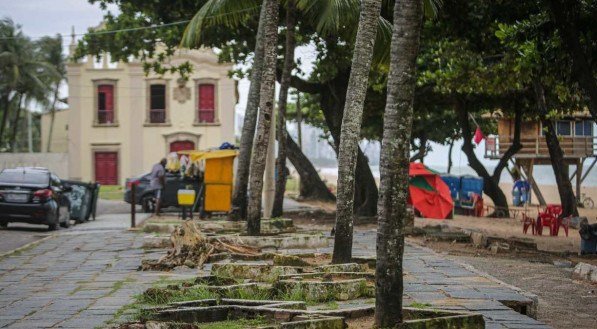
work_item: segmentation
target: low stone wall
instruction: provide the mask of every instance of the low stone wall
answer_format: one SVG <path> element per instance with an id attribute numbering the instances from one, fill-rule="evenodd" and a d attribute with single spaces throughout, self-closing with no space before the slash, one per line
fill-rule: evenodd
<path id="1" fill-rule="evenodd" d="M 68 153 L 0 153 L 0 170 L 8 168 L 21 167 L 27 166 L 32 167 L 43 167 L 47 168 L 61 178 L 69 178 L 68 159 Z"/>

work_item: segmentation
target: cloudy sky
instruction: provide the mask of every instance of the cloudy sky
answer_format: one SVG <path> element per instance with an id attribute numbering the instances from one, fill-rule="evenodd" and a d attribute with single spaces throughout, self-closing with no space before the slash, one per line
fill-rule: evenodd
<path id="1" fill-rule="evenodd" d="M 98 5 L 91 5 L 87 0 L 0 0 L 0 17 L 9 17 L 22 26 L 24 33 L 30 37 L 35 38 L 59 33 L 63 35 L 65 50 L 70 42 L 71 27 L 74 27 L 76 34 L 83 34 L 89 27 L 98 26 L 104 14 Z M 426 160 L 428 164 L 442 166 L 446 164 L 447 154 L 447 148 L 440 145 L 433 145 L 433 150 Z M 301 57 L 304 64 L 303 70 L 309 72 L 308 63 L 314 58 L 308 48 L 297 50 L 296 57 Z M 461 144 L 457 143 L 454 148 L 454 153 L 452 157 L 455 166 L 467 166 L 466 157 L 459 152 Z M 245 104 L 248 85 L 248 81 L 241 81 L 239 88 L 240 100 L 239 109 L 243 109 Z M 480 159 L 483 159 L 484 142 L 476 150 Z M 115 10 L 115 6 L 108 9 Z M 492 162 L 483 160 L 488 164 Z M 67 94 L 66 88 L 63 93 Z"/>

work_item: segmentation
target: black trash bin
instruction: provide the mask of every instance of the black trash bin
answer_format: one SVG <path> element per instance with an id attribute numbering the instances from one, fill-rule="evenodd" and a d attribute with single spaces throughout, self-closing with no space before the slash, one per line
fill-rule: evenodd
<path id="1" fill-rule="evenodd" d="M 95 219 L 96 206 L 99 193 L 99 183 L 87 183 L 76 181 L 65 180 L 64 183 L 72 187 L 72 190 L 66 194 L 70 201 L 71 210 L 70 208 L 71 219 L 75 220 L 78 224 L 84 222 L 91 218 Z"/>
<path id="2" fill-rule="evenodd" d="M 581 255 L 588 254 L 597 254 L 597 224 L 593 224 L 589 225 L 586 218 L 580 222 L 579 227 L 579 233 L 581 237 L 581 249 L 580 251 Z"/>

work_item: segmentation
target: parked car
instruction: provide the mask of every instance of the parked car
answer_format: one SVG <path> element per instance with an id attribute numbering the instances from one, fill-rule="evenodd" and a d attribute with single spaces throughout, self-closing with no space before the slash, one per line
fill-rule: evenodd
<path id="1" fill-rule="evenodd" d="M 66 228 L 70 226 L 70 202 L 65 194 L 73 189 L 70 186 L 61 182 L 57 176 L 45 168 L 20 167 L 22 168 L 5 169 L 0 172 L 0 227 L 5 228 L 12 222 L 22 222 L 26 223 L 48 225 L 49 230 L 55 230 L 59 225 Z"/>
<path id="2" fill-rule="evenodd" d="M 148 173 L 139 176 L 127 179 L 124 196 L 124 201 L 130 204 L 131 202 L 131 185 L 136 184 L 135 204 L 141 205 L 144 212 L 153 212 L 155 205 L 155 192 L 149 188 L 150 182 L 150 174 Z M 200 181 L 196 178 L 181 177 L 181 174 L 166 172 L 166 185 L 163 193 L 162 208 L 178 206 L 177 191 L 180 189 L 185 189 L 189 186 L 199 194 L 200 188 Z"/>

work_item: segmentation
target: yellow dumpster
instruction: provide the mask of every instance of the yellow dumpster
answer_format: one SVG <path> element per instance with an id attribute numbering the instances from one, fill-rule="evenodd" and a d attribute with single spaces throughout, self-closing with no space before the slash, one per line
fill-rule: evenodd
<path id="1" fill-rule="evenodd" d="M 234 150 L 212 150 L 208 151 L 180 151 L 179 154 L 186 154 L 191 162 L 197 162 L 204 161 L 204 188 L 203 211 L 208 212 L 229 212 L 231 209 L 231 203 L 233 184 L 233 169 L 234 159 L 238 153 Z"/>

